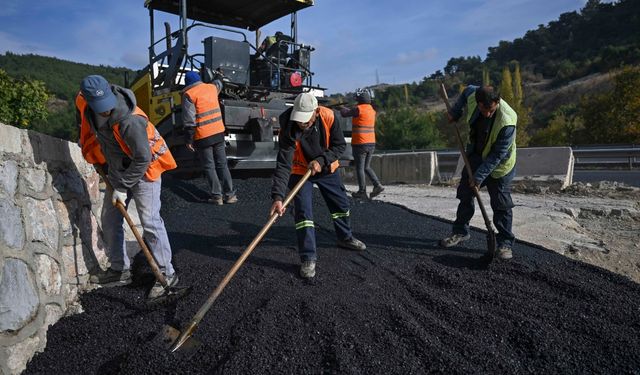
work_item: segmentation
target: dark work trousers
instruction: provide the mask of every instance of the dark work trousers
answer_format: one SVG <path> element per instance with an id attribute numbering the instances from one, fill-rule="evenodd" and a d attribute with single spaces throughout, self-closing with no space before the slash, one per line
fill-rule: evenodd
<path id="1" fill-rule="evenodd" d="M 372 168 L 370 166 L 371 161 L 375 148 L 375 144 L 364 144 L 362 145 L 352 145 L 352 149 L 359 188 L 358 192 L 366 192 L 365 172 L 375 187 L 380 185 L 379 179 Z"/>
<path id="2" fill-rule="evenodd" d="M 316 245 L 316 239 L 312 212 L 313 184 L 317 185 L 326 203 L 331 214 L 336 234 L 339 240 L 346 240 L 351 239 L 352 233 L 350 228 L 349 211 L 350 205 L 346 194 L 346 190 L 338 174 L 337 173 L 312 176 L 307 180 L 293 200 L 294 204 L 294 216 L 298 245 L 298 249 L 301 261 L 313 260 L 317 260 Z M 289 180 L 289 188 L 292 189 L 302 176 L 292 174 Z"/>
<path id="3" fill-rule="evenodd" d="M 205 176 L 210 188 L 209 195 L 214 198 L 221 197 L 223 192 L 226 199 L 236 194 L 233 188 L 232 179 L 228 167 L 224 141 L 220 141 L 209 146 L 197 149 L 199 157 L 203 165 Z"/>
<path id="4" fill-rule="evenodd" d="M 512 210 L 514 206 L 511 196 L 511 183 L 515 175 L 515 167 L 511 172 L 500 178 L 493 178 L 490 176 L 483 181 L 482 186 L 486 186 L 490 197 L 490 204 L 493 211 L 493 222 L 498 232 L 497 237 L 497 247 L 504 246 L 510 248 L 514 245 L 515 237 L 512 231 L 512 221 L 513 217 Z M 457 210 L 456 219 L 453 226 L 453 233 L 466 235 L 469 234 L 469 223 L 475 212 L 475 197 L 472 190 L 468 184 L 468 175 L 465 168 L 463 171 L 460 183 L 457 189 L 457 197 L 460 201 Z M 472 172 L 476 170 L 482 162 L 481 156 L 474 153 L 469 156 Z"/>

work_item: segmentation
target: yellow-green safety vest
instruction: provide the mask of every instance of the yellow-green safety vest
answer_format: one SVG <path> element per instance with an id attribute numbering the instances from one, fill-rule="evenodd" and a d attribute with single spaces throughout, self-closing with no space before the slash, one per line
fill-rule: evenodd
<path id="1" fill-rule="evenodd" d="M 501 129 L 507 126 L 517 126 L 517 113 L 510 107 L 506 101 L 500 99 L 495 115 L 496 116 L 487 141 L 483 149 L 482 156 L 483 160 L 486 158 L 496 140 Z M 515 135 L 509 148 L 509 153 L 491 173 L 491 178 L 500 178 L 508 174 L 514 167 L 516 163 L 516 142 Z M 475 95 L 471 94 L 467 99 L 467 113 L 466 117 L 467 123 L 471 126 L 470 122 L 477 107 L 477 103 L 475 99 Z"/>

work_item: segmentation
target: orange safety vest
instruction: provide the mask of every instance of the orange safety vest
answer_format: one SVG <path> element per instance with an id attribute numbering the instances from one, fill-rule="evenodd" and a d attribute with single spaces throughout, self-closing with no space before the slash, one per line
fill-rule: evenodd
<path id="1" fill-rule="evenodd" d="M 296 147 L 293 158 L 292 174 L 300 175 L 304 175 L 308 169 L 308 163 L 301 148 L 300 142 L 296 139 Z M 334 112 L 326 107 L 318 106 L 321 122 L 325 130 L 325 149 L 328 149 L 330 142 L 330 133 L 334 120 Z M 330 167 L 330 172 L 334 173 L 339 166 L 339 161 L 335 160 Z"/>
<path id="2" fill-rule="evenodd" d="M 359 104 L 357 107 L 360 114 L 352 119 L 352 145 L 368 144 L 375 143 L 375 127 L 376 113 L 371 104 Z"/>
<path id="3" fill-rule="evenodd" d="M 194 140 L 198 140 L 224 132 L 225 130 L 218 99 L 218 95 L 216 85 L 202 83 L 194 86 L 185 92 L 185 93 L 195 105 L 196 113 L 196 117 L 195 122 L 196 128 Z"/>
<path id="4" fill-rule="evenodd" d="M 89 164 L 105 164 L 106 160 L 102 152 L 95 134 L 92 130 L 88 122 L 85 118 L 85 111 L 88 104 L 80 92 L 77 94 L 75 103 L 80 115 L 80 128 L 79 143 L 83 157 Z"/>
<path id="5" fill-rule="evenodd" d="M 147 122 L 146 131 L 151 153 L 151 161 L 144 176 L 150 181 L 156 181 L 164 171 L 175 169 L 177 165 L 166 143 L 153 124 L 148 119 L 148 117 L 137 105 L 133 114 L 143 117 Z M 85 115 L 85 111 L 87 104 L 83 96 L 79 94 L 76 98 L 76 104 L 81 111 L 81 140 L 84 133 L 85 140 L 91 141 L 88 143 L 82 143 L 82 151 L 83 155 L 88 162 L 93 164 L 95 160 L 103 160 L 103 165 L 106 161 L 95 134 L 91 128 L 91 126 Z M 120 123 L 115 123 L 112 128 L 114 137 L 125 154 L 132 158 L 132 153 L 124 141 L 119 131 Z"/>

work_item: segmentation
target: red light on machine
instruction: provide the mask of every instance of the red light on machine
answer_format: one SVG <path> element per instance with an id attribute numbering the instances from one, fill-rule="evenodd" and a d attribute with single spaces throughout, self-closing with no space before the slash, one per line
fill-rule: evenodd
<path id="1" fill-rule="evenodd" d="M 298 87 L 302 85 L 302 78 L 300 73 L 299 72 L 295 72 L 290 75 L 289 80 L 291 87 Z"/>

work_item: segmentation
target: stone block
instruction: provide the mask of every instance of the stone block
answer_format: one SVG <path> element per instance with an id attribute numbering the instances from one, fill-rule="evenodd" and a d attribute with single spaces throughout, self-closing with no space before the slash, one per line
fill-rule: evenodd
<path id="1" fill-rule="evenodd" d="M 55 210 L 51 199 L 43 200 L 38 200 L 27 197 L 24 200 L 25 203 L 23 213 L 27 234 L 27 240 L 41 242 L 47 245 L 53 250 L 58 250 L 59 230 L 59 226 Z"/>
<path id="2" fill-rule="evenodd" d="M 16 191 L 17 186 L 18 170 L 18 165 L 16 161 L 12 160 L 7 160 L 0 163 L 0 196 L 3 195 L 12 199 Z"/>
<path id="3" fill-rule="evenodd" d="M 34 260 L 36 271 L 36 277 L 38 281 L 38 284 L 43 291 L 48 295 L 59 295 L 61 290 L 62 278 L 59 265 L 56 260 L 49 256 L 44 254 L 37 254 Z"/>
<path id="4" fill-rule="evenodd" d="M 66 170 L 58 170 L 53 177 L 53 189 L 60 194 L 63 200 L 76 199 L 83 203 L 90 203 L 90 197 L 85 186 L 85 181 L 79 173 L 74 168 Z"/>
<path id="5" fill-rule="evenodd" d="M 19 374 L 26 369 L 26 365 L 32 357 L 38 350 L 40 346 L 40 339 L 37 335 L 26 339 L 16 344 L 6 348 L 7 366 L 9 368 L 10 374 Z"/>
<path id="6" fill-rule="evenodd" d="M 59 305 L 55 304 L 47 304 L 45 307 L 45 317 L 44 322 L 46 328 L 54 324 L 64 315 L 64 311 Z"/>
<path id="7" fill-rule="evenodd" d="M 84 257 L 84 253 L 82 244 L 71 246 L 64 246 L 62 252 L 62 259 L 63 265 L 65 269 L 66 279 L 67 282 L 72 282 L 76 283 L 75 279 L 79 276 L 84 275 L 88 273 L 88 269 Z"/>
<path id="8" fill-rule="evenodd" d="M 26 264 L 22 260 L 14 259 L 7 259 L 4 264 L 0 286 L 0 332 L 13 331 L 17 331 L 29 323 L 35 316 L 37 312 L 39 303 L 39 299 L 37 291 L 34 285 L 33 278 Z"/>
<path id="9" fill-rule="evenodd" d="M 22 168 L 20 174 L 20 181 L 22 188 L 21 192 L 38 194 L 44 192 L 47 187 L 47 172 L 43 170 L 34 168 Z"/>
<path id="10" fill-rule="evenodd" d="M 0 152 L 2 152 L 14 154 L 18 154 L 22 153 L 22 142 L 21 133 L 25 131 L 12 126 L 7 125 L 0 123 Z"/>
<path id="11" fill-rule="evenodd" d="M 25 240 L 25 232 L 22 220 L 21 209 L 14 203 L 12 199 L 0 199 L 0 216 L 3 220 L 0 220 L 0 243 L 2 243 L 13 249 L 20 250 L 23 248 Z"/>

